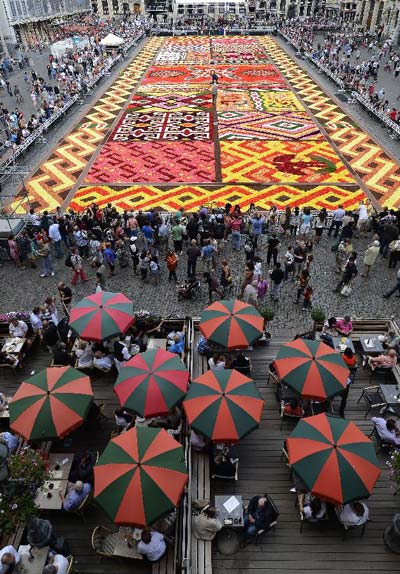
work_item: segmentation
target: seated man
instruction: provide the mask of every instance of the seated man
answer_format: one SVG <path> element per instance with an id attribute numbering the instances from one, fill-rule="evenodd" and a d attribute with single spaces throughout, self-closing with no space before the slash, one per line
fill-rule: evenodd
<path id="1" fill-rule="evenodd" d="M 369 510 L 367 506 L 363 503 L 358 501 L 354 501 L 341 507 L 337 507 L 336 511 L 339 521 L 346 527 L 357 526 L 365 524 L 369 518 Z"/>
<path id="2" fill-rule="evenodd" d="M 265 530 L 269 528 L 270 524 L 276 520 L 277 516 L 276 511 L 272 505 L 268 503 L 266 496 L 255 496 L 251 498 L 244 516 L 244 525 L 246 529 L 246 537 L 251 537 L 256 535 L 259 530 Z"/>
<path id="3" fill-rule="evenodd" d="M 60 339 L 57 327 L 52 321 L 44 320 L 43 319 L 42 338 L 44 342 L 49 348 L 53 348 L 57 343 Z"/>
<path id="4" fill-rule="evenodd" d="M 352 321 L 350 316 L 346 316 L 342 319 L 337 319 L 336 321 L 335 328 L 338 334 L 344 336 L 348 337 L 352 331 L 353 329 Z"/>
<path id="5" fill-rule="evenodd" d="M 77 368 L 93 368 L 93 352 L 91 343 L 81 340 L 77 340 L 74 344 L 73 350 L 78 360 Z"/>
<path id="6" fill-rule="evenodd" d="M 380 437 L 384 442 L 398 446 L 400 445 L 400 431 L 396 424 L 396 421 L 393 419 L 386 419 L 379 417 L 372 417 L 371 420 Z"/>
<path id="7" fill-rule="evenodd" d="M 113 365 L 113 360 L 112 355 L 107 355 L 99 350 L 94 353 L 93 362 L 94 366 L 95 366 L 105 371 L 110 371 Z"/>
<path id="8" fill-rule="evenodd" d="M 172 353 L 179 354 L 177 355 L 182 355 L 184 351 L 185 339 L 184 333 L 180 334 L 176 334 L 173 338 L 173 344 L 170 345 L 167 350 Z"/>
<path id="9" fill-rule="evenodd" d="M 390 349 L 386 354 L 382 354 L 375 357 L 370 356 L 367 358 L 368 364 L 373 371 L 377 368 L 392 369 L 397 363 L 397 354 L 394 349 Z"/>
<path id="10" fill-rule="evenodd" d="M 67 574 L 68 569 L 69 567 L 69 563 L 68 559 L 61 554 L 56 554 L 50 551 L 48 559 L 48 563 L 43 570 L 43 574 Z"/>
<path id="11" fill-rule="evenodd" d="M 13 317 L 9 325 L 9 332 L 11 337 L 26 338 L 27 336 L 28 331 L 28 327 L 26 323 L 24 321 L 20 320 L 16 317 Z"/>
<path id="12" fill-rule="evenodd" d="M 217 509 L 210 506 L 202 512 L 193 518 L 193 533 L 195 538 L 201 540 L 213 540 L 218 532 L 222 529 L 222 525 L 221 521 L 217 517 Z"/>
<path id="13" fill-rule="evenodd" d="M 19 361 L 17 357 L 16 356 L 0 350 L 0 365 L 9 365 L 14 368 L 18 366 Z"/>
<path id="14" fill-rule="evenodd" d="M 165 553 L 167 549 L 163 534 L 148 529 L 144 529 L 141 535 L 141 539 L 138 544 L 138 552 L 144 556 L 148 561 L 153 562 L 158 562 L 162 558 Z"/>
<path id="15" fill-rule="evenodd" d="M 114 412 L 115 424 L 122 430 L 126 429 L 129 427 L 134 425 L 135 420 L 135 416 L 130 414 L 127 412 L 122 408 L 117 408 Z"/>
<path id="16" fill-rule="evenodd" d="M 131 357 L 125 342 L 125 335 L 121 334 L 118 340 L 114 342 L 113 350 L 114 352 L 114 362 L 118 371 L 121 363 L 130 359 Z"/>
<path id="17" fill-rule="evenodd" d="M 295 398 L 289 400 L 285 402 L 283 409 L 283 414 L 288 416 L 295 417 L 302 417 L 304 413 L 301 401 L 300 399 Z"/>
<path id="18" fill-rule="evenodd" d="M 302 500 L 299 500 L 300 511 L 302 511 L 305 520 L 312 522 L 316 522 L 323 519 L 327 513 L 326 503 L 317 497 L 307 493 Z"/>
<path id="19" fill-rule="evenodd" d="M 61 495 L 63 502 L 63 509 L 69 512 L 76 510 L 82 503 L 88 494 L 91 492 L 92 488 L 91 484 L 83 482 L 79 480 L 74 484 L 72 486 L 67 493 L 66 496 Z"/>
<path id="20" fill-rule="evenodd" d="M 7 431 L 5 431 L 0 433 L 0 442 L 6 445 L 8 449 L 9 454 L 13 454 L 16 450 L 17 449 L 19 444 L 19 440 L 17 436 Z"/>
<path id="21" fill-rule="evenodd" d="M 12 545 L 4 546 L 0 551 L 0 574 L 5 574 L 12 571 L 16 565 L 20 562 L 20 555 Z"/>
<path id="22" fill-rule="evenodd" d="M 179 426 L 182 419 L 182 415 L 180 410 L 176 405 L 167 415 L 153 418 L 149 425 L 149 427 L 163 428 L 168 429 L 178 429 Z"/>

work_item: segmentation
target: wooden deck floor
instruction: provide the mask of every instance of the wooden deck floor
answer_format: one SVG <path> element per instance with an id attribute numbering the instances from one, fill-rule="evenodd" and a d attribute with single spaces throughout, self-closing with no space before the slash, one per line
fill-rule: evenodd
<path id="1" fill-rule="evenodd" d="M 77 516 L 61 511 L 54 511 L 43 513 L 43 517 L 48 518 L 52 523 L 58 535 L 63 535 L 70 545 L 70 550 L 76 560 L 76 566 L 75 570 L 81 574 L 101 574 L 105 573 L 124 574 L 151 574 L 151 564 L 120 558 L 100 558 L 91 548 L 91 535 L 94 528 L 100 524 L 113 528 L 112 524 L 106 514 L 95 506 L 91 506 L 85 513 L 85 523 Z M 113 410 L 119 405 L 116 396 L 113 392 L 113 386 L 116 376 L 95 372 L 91 378 L 96 403 L 105 402 L 107 419 L 98 424 L 91 426 L 83 426 L 68 437 L 73 442 L 69 445 L 61 441 L 53 442 L 52 452 L 74 452 L 86 448 L 103 451 L 110 437 L 111 430 L 115 428 Z M 0 373 L 0 390 L 8 395 L 12 395 L 18 387 L 20 382 L 29 377 L 32 370 L 40 371 L 50 365 L 51 355 L 37 344 L 31 352 L 25 363 L 25 367 L 17 371 L 15 376 L 9 370 Z"/>
<path id="2" fill-rule="evenodd" d="M 371 522 L 367 526 L 364 537 L 360 538 L 359 531 L 350 532 L 346 540 L 342 542 L 342 531 L 337 524 L 327 522 L 322 525 L 305 524 L 301 535 L 299 531 L 298 513 L 294 506 L 295 494 L 290 492 L 292 485 L 286 465 L 280 458 L 283 441 L 294 426 L 285 422 L 285 429 L 279 430 L 280 422 L 273 384 L 266 386 L 266 375 L 269 363 L 276 354 L 284 340 L 275 338 L 269 347 L 255 349 L 251 354 L 253 365 L 253 376 L 265 401 L 263 418 L 259 429 L 240 442 L 240 460 L 239 479 L 235 486 L 232 482 L 213 481 L 213 494 L 241 493 L 245 501 L 254 495 L 266 492 L 272 496 L 280 511 L 279 523 L 276 528 L 262 538 L 262 543 L 256 546 L 253 542 L 230 559 L 213 550 L 213 574 L 221 574 L 228 571 L 232 574 L 279 574 L 292 571 L 302 574 L 313 572 L 332 572 L 336 574 L 359 573 L 369 571 L 381 572 L 398 571 L 400 559 L 385 548 L 382 537 L 384 529 L 390 522 L 395 512 L 399 512 L 400 496 L 394 496 L 389 480 L 385 457 L 379 456 L 383 472 L 368 502 Z M 364 403 L 356 404 L 362 388 L 369 383 L 363 370 L 359 369 L 356 380 L 350 392 L 345 418 L 355 421 L 364 432 L 369 433 L 372 427 L 370 420 L 363 418 L 366 411 Z"/>

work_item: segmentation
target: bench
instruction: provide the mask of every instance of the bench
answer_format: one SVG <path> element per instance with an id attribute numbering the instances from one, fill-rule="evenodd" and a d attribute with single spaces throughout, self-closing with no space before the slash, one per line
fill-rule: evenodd
<path id="1" fill-rule="evenodd" d="M 192 501 L 197 500 L 202 500 L 209 501 L 211 496 L 210 481 L 210 459 L 208 453 L 192 452 L 192 469 L 191 492 Z M 211 559 L 212 543 L 211 541 L 198 540 L 192 537 L 191 554 L 191 570 L 192 574 L 212 574 L 212 563 Z"/>
<path id="2" fill-rule="evenodd" d="M 175 567 L 175 554 L 173 546 L 169 546 L 165 554 L 162 559 L 158 562 L 152 565 L 152 574 L 174 574 L 176 570 Z"/>
<path id="3" fill-rule="evenodd" d="M 392 329 L 391 325 L 392 321 L 389 319 L 367 319 L 365 320 L 357 319 L 352 320 L 353 326 L 353 330 L 350 335 L 353 342 L 360 342 L 360 336 L 373 333 L 386 333 L 387 329 Z M 316 331 L 321 331 L 323 327 L 323 322 L 316 322 Z"/>
<path id="4" fill-rule="evenodd" d="M 25 528 L 25 524 L 19 523 L 12 534 L 2 536 L 0 542 L 2 549 L 5 546 L 11 545 L 15 548 L 18 549 L 21 543 L 21 542 Z"/>

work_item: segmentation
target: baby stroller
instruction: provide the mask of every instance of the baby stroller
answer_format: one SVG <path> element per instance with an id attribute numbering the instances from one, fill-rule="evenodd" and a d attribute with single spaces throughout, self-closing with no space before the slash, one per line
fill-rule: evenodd
<path id="1" fill-rule="evenodd" d="M 128 254 L 125 248 L 125 246 L 123 242 L 121 242 L 118 246 L 116 252 L 116 256 L 120 267 L 123 268 L 127 267 L 129 264 L 129 259 Z"/>
<path id="2" fill-rule="evenodd" d="M 188 279 L 185 283 L 179 286 L 177 291 L 178 295 L 178 300 L 185 299 L 194 299 L 200 294 L 201 290 L 201 284 L 199 280 L 191 278 L 193 279 Z"/>

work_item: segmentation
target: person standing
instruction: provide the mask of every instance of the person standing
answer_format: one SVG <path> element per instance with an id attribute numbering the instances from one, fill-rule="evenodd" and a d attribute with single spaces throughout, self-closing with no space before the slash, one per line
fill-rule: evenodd
<path id="1" fill-rule="evenodd" d="M 83 266 L 82 258 L 78 252 L 77 247 L 71 247 L 71 262 L 73 273 L 71 284 L 75 286 L 77 283 L 79 276 L 82 282 L 86 282 L 88 280 L 84 271 Z"/>
<path id="2" fill-rule="evenodd" d="M 58 283 L 58 290 L 61 304 L 63 308 L 65 314 L 68 316 L 69 312 L 68 310 L 72 300 L 72 292 L 70 288 L 63 282 Z"/>
<path id="3" fill-rule="evenodd" d="M 178 257 L 175 251 L 170 249 L 167 253 L 166 260 L 167 268 L 169 272 L 168 281 L 174 280 L 176 284 L 178 280 L 176 272 L 178 265 Z"/>
<path id="4" fill-rule="evenodd" d="M 196 239 L 192 239 L 190 247 L 187 250 L 187 274 L 188 278 L 195 277 L 196 275 L 196 268 L 198 259 L 201 255 L 201 251 L 197 244 Z"/>
<path id="5" fill-rule="evenodd" d="M 115 271 L 115 266 L 116 254 L 112 248 L 111 247 L 111 243 L 106 243 L 106 246 L 103 252 L 103 260 L 105 265 L 108 270 L 108 276 L 110 277 L 114 275 Z"/>
<path id="6" fill-rule="evenodd" d="M 274 301 L 278 301 L 279 299 L 280 291 L 283 279 L 284 279 L 284 273 L 281 268 L 281 263 L 277 262 L 274 269 L 271 273 L 270 278 L 271 276 L 271 296 Z"/>
<path id="7" fill-rule="evenodd" d="M 49 227 L 49 229 L 48 234 L 55 248 L 56 254 L 56 258 L 58 259 L 63 257 L 62 247 L 61 249 L 62 238 L 60 233 L 59 224 L 55 218 Z"/>
<path id="8" fill-rule="evenodd" d="M 279 240 L 274 233 L 268 240 L 267 259 L 267 265 L 270 265 L 271 259 L 272 257 L 273 261 L 273 265 L 276 266 L 277 262 L 278 254 L 278 249 L 280 244 Z"/>
<path id="9" fill-rule="evenodd" d="M 379 254 L 380 245 L 379 241 L 375 240 L 367 249 L 365 253 L 363 262 L 365 267 L 364 268 L 364 273 L 360 276 L 364 277 L 368 277 L 371 268 L 374 264 Z"/>
<path id="10" fill-rule="evenodd" d="M 232 249 L 238 251 L 240 250 L 241 228 L 241 218 L 235 213 L 233 213 L 230 226 L 231 226 Z"/>
<path id="11" fill-rule="evenodd" d="M 43 239 L 38 242 L 39 250 L 38 248 L 37 253 L 42 259 L 42 273 L 40 276 L 42 278 L 55 275 L 54 269 L 51 256 L 50 248 L 50 244 L 48 240 Z"/>
<path id="12" fill-rule="evenodd" d="M 342 226 L 344 217 L 345 217 L 345 210 L 344 210 L 342 205 L 336 209 L 333 213 L 331 224 L 331 225 L 328 232 L 328 236 L 331 237 L 331 236 L 333 229 L 335 229 L 334 236 L 336 238 L 338 237 L 339 231 Z"/>
<path id="13" fill-rule="evenodd" d="M 19 246 L 15 238 L 15 234 L 10 234 L 8 237 L 8 244 L 10 255 L 13 260 L 14 261 L 17 268 L 21 269 L 25 269 L 25 267 L 21 265 L 21 255 Z"/>
<path id="14" fill-rule="evenodd" d="M 178 220 L 177 219 L 174 225 L 171 230 L 172 237 L 174 245 L 174 249 L 176 253 L 180 255 L 182 254 L 183 242 L 183 233 L 184 229 L 182 225 L 180 224 Z"/>
<path id="15" fill-rule="evenodd" d="M 218 84 L 217 82 L 213 82 L 211 87 L 212 101 L 213 106 L 216 106 L 217 102 L 218 94 Z"/>

